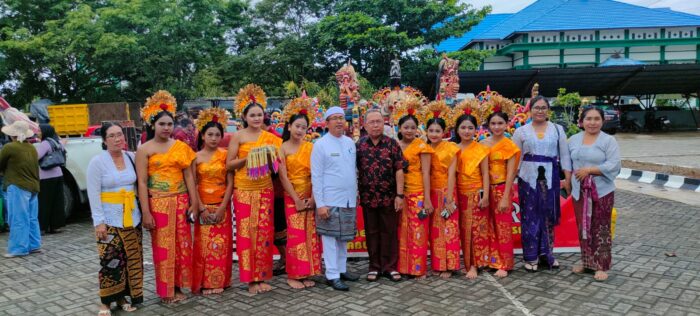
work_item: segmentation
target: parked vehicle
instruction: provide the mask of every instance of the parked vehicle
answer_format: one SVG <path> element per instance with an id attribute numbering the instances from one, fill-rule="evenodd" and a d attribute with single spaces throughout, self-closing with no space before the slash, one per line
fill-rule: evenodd
<path id="1" fill-rule="evenodd" d="M 656 116 L 656 109 L 653 108 L 648 110 L 645 114 L 645 129 L 649 132 L 660 131 L 665 132 L 670 130 L 671 122 L 668 118 L 669 117 L 664 115 L 660 116 Z"/>
<path id="2" fill-rule="evenodd" d="M 643 127 L 641 123 L 635 118 L 631 118 L 628 114 L 628 112 L 623 112 L 621 116 L 621 131 L 624 132 L 639 133 L 642 131 Z"/>

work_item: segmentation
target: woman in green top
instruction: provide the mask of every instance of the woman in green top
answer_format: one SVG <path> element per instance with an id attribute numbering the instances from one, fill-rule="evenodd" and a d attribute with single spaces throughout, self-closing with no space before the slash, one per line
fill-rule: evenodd
<path id="1" fill-rule="evenodd" d="M 0 172 L 4 173 L 4 188 L 7 192 L 8 220 L 11 229 L 8 242 L 7 253 L 3 257 L 10 258 L 23 256 L 33 253 L 41 252 L 41 238 L 38 220 L 39 165 L 37 152 L 33 145 L 29 144 L 26 139 L 34 135 L 27 122 L 21 121 L 16 121 L 10 125 L 2 128 L 2 132 L 12 138 L 12 142 L 5 145 L 0 152 Z"/>

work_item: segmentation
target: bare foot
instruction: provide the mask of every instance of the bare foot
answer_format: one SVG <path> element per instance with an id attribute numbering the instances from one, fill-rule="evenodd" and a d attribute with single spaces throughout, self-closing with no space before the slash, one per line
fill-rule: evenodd
<path id="1" fill-rule="evenodd" d="M 176 303 L 184 300 L 187 299 L 187 296 L 182 292 L 178 289 L 176 291 L 175 289 L 175 294 L 174 298 L 173 303 Z"/>
<path id="2" fill-rule="evenodd" d="M 444 279 L 448 279 L 452 276 L 452 272 L 450 271 L 444 271 L 439 274 L 440 278 Z"/>
<path id="3" fill-rule="evenodd" d="M 268 292 L 272 290 L 272 286 L 264 282 L 260 282 L 259 285 L 260 294 L 261 293 L 263 293 Z"/>
<path id="4" fill-rule="evenodd" d="M 294 289 L 301 289 L 305 288 L 305 285 L 301 282 L 299 280 L 291 279 L 288 278 L 287 281 L 288 285 Z"/>
<path id="5" fill-rule="evenodd" d="M 595 272 L 594 279 L 597 281 L 604 281 L 608 279 L 608 275 L 605 271 L 601 271 L 599 270 Z"/>
<path id="6" fill-rule="evenodd" d="M 576 265 L 572 267 L 572 272 L 575 273 L 579 274 L 584 272 L 584 267 L 580 265 Z"/>
<path id="7" fill-rule="evenodd" d="M 214 289 L 207 289 L 202 291 L 202 294 L 206 296 L 206 295 L 219 294 L 223 292 L 225 290 L 222 288 L 218 288 Z"/>
<path id="8" fill-rule="evenodd" d="M 301 282 L 303 282 L 303 285 L 307 288 L 313 287 L 315 286 L 315 282 L 311 280 L 307 279 L 305 279 Z"/>
<path id="9" fill-rule="evenodd" d="M 478 272 L 476 267 L 474 266 L 472 266 L 469 270 L 466 275 L 466 278 L 472 280 L 477 278 L 478 276 Z"/>
<path id="10" fill-rule="evenodd" d="M 493 275 L 499 278 L 504 278 L 508 276 L 508 271 L 502 269 L 498 269 Z"/>
<path id="11" fill-rule="evenodd" d="M 258 282 L 250 282 L 248 288 L 248 292 L 252 294 L 256 294 L 261 293 Z"/>
<path id="12" fill-rule="evenodd" d="M 425 273 L 424 275 L 416 276 L 415 275 L 415 280 L 425 280 L 427 279 L 427 275 Z"/>

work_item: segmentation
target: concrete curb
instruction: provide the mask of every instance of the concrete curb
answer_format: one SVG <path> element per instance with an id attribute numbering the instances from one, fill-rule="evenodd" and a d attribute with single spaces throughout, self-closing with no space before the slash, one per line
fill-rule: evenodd
<path id="1" fill-rule="evenodd" d="M 632 181 L 663 186 L 673 188 L 698 192 L 700 192 L 700 179 L 691 178 L 682 176 L 664 174 L 651 171 L 637 170 L 626 168 L 622 168 L 620 173 L 617 178 Z"/>

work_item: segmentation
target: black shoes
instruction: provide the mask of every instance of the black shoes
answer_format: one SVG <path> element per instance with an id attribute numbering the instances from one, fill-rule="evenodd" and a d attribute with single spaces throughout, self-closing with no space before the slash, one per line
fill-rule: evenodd
<path id="1" fill-rule="evenodd" d="M 347 273 L 340 273 L 340 279 L 344 281 L 349 281 L 354 282 L 359 280 L 359 275 L 353 274 L 349 272 L 345 272 Z"/>
<path id="2" fill-rule="evenodd" d="M 341 291 L 349 291 L 349 287 L 339 279 L 333 279 L 331 280 L 327 280 L 327 284 L 333 288 L 334 290 Z"/>

